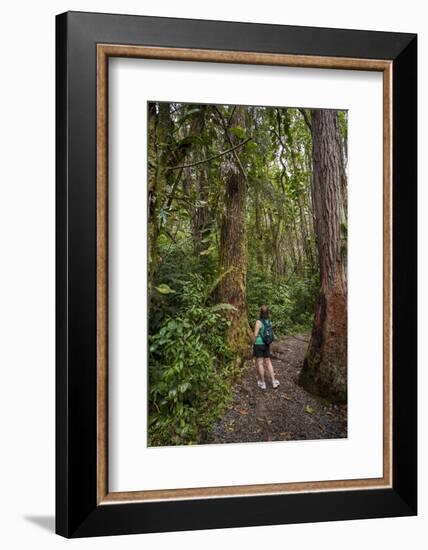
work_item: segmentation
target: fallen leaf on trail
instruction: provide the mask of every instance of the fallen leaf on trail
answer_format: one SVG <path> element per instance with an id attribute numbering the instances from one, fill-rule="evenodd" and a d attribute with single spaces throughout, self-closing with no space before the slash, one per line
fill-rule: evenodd
<path id="1" fill-rule="evenodd" d="M 282 397 L 287 400 L 293 401 L 293 398 L 285 394 L 283 394 Z"/>
<path id="2" fill-rule="evenodd" d="M 248 410 L 244 409 L 240 409 L 239 412 L 240 415 L 246 415 L 248 414 Z"/>
<path id="3" fill-rule="evenodd" d="M 310 414 L 311 414 L 315 411 L 314 410 L 310 405 L 306 405 L 305 409 L 305 413 L 306 412 Z"/>

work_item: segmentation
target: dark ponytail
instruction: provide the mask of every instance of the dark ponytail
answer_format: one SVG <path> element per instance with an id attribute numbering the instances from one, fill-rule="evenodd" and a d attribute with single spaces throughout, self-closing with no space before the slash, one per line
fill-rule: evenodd
<path id="1" fill-rule="evenodd" d="M 260 318 L 263 319 L 268 319 L 269 317 L 269 310 L 267 306 L 266 305 L 262 305 L 260 309 Z"/>

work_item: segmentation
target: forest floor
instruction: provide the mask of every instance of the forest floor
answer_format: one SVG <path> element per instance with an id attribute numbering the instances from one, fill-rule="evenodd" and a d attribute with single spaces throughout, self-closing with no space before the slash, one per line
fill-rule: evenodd
<path id="1" fill-rule="evenodd" d="M 266 372 L 265 378 L 267 389 L 262 391 L 257 385 L 256 366 L 252 358 L 246 361 L 242 374 L 233 389 L 233 399 L 222 419 L 215 423 L 204 443 L 216 443 L 260 442 L 292 440 L 347 438 L 347 406 L 331 404 L 311 395 L 298 385 L 297 381 L 309 340 L 309 334 L 301 334 L 286 337 L 272 345 L 272 362 L 275 374 L 280 383 L 278 388 L 274 389 Z"/>

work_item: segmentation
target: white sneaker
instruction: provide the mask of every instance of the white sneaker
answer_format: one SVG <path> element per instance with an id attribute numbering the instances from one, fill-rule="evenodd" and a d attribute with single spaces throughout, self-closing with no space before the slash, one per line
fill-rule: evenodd
<path id="1" fill-rule="evenodd" d="M 273 379 L 272 385 L 274 389 L 278 387 L 280 384 L 279 380 L 275 379 L 274 381 Z"/>
<path id="2" fill-rule="evenodd" d="M 266 390 L 266 383 L 264 382 L 258 381 L 257 383 L 259 388 L 263 389 L 261 390 Z"/>

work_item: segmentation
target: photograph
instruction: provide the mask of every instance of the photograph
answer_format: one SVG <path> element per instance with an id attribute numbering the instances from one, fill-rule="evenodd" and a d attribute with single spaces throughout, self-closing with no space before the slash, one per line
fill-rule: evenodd
<path id="1" fill-rule="evenodd" d="M 147 105 L 147 215 L 148 421 L 148 447 L 236 443 L 250 443 L 347 438 L 347 339 L 347 264 L 348 220 L 347 215 L 348 111 L 336 109 L 149 101 Z"/>
<path id="2" fill-rule="evenodd" d="M 259 543 L 283 527 L 292 545 L 304 532 L 309 544 L 319 544 L 321 529 L 340 529 L 336 540 L 363 544 L 383 536 L 387 520 L 390 549 L 408 544 L 393 525 L 417 521 L 418 507 L 418 316 L 417 147 L 418 21 L 415 16 L 371 6 L 371 30 L 360 5 L 354 14 L 305 6 L 299 18 L 276 9 L 275 24 L 266 21 L 267 15 L 235 12 L 229 2 L 226 19 L 195 11 L 134 14 L 66 11 L 55 16 L 55 65 L 49 55 L 45 66 L 55 70 L 55 199 L 55 231 L 48 231 L 55 258 L 55 284 L 44 277 L 42 283 L 55 289 L 55 346 L 55 433 L 44 429 L 55 449 L 54 479 L 55 533 L 66 538 L 98 537 L 166 533 L 205 531 L 204 539 L 222 530 L 261 529 Z M 17 195 L 21 207 L 34 210 L 33 231 L 20 230 L 26 243 L 39 223 L 47 222 L 35 200 L 22 201 L 22 185 L 8 185 Z M 34 162 L 13 162 L 11 183 L 18 167 L 30 166 L 28 191 L 39 199 L 45 178 L 32 178 Z M 17 268 L 15 247 L 13 276 L 19 282 L 33 264 L 34 246 Z M 349 536 L 350 520 L 372 519 L 370 531 L 359 521 L 357 537 Z M 29 508 L 27 526 L 45 521 Z M 13 216 L 7 227 L 21 224 L 25 216 Z M 30 359 L 30 371 L 40 379 L 40 371 Z M 37 116 L 48 95 L 32 109 Z M 11 522 L 13 532 L 22 532 L 21 525 Z M 9 291 L 19 319 L 15 293 Z M 43 425 L 52 425 L 52 410 Z M 46 131 L 54 125 L 35 124 Z M 34 346 L 12 346 L 14 351 Z"/>

